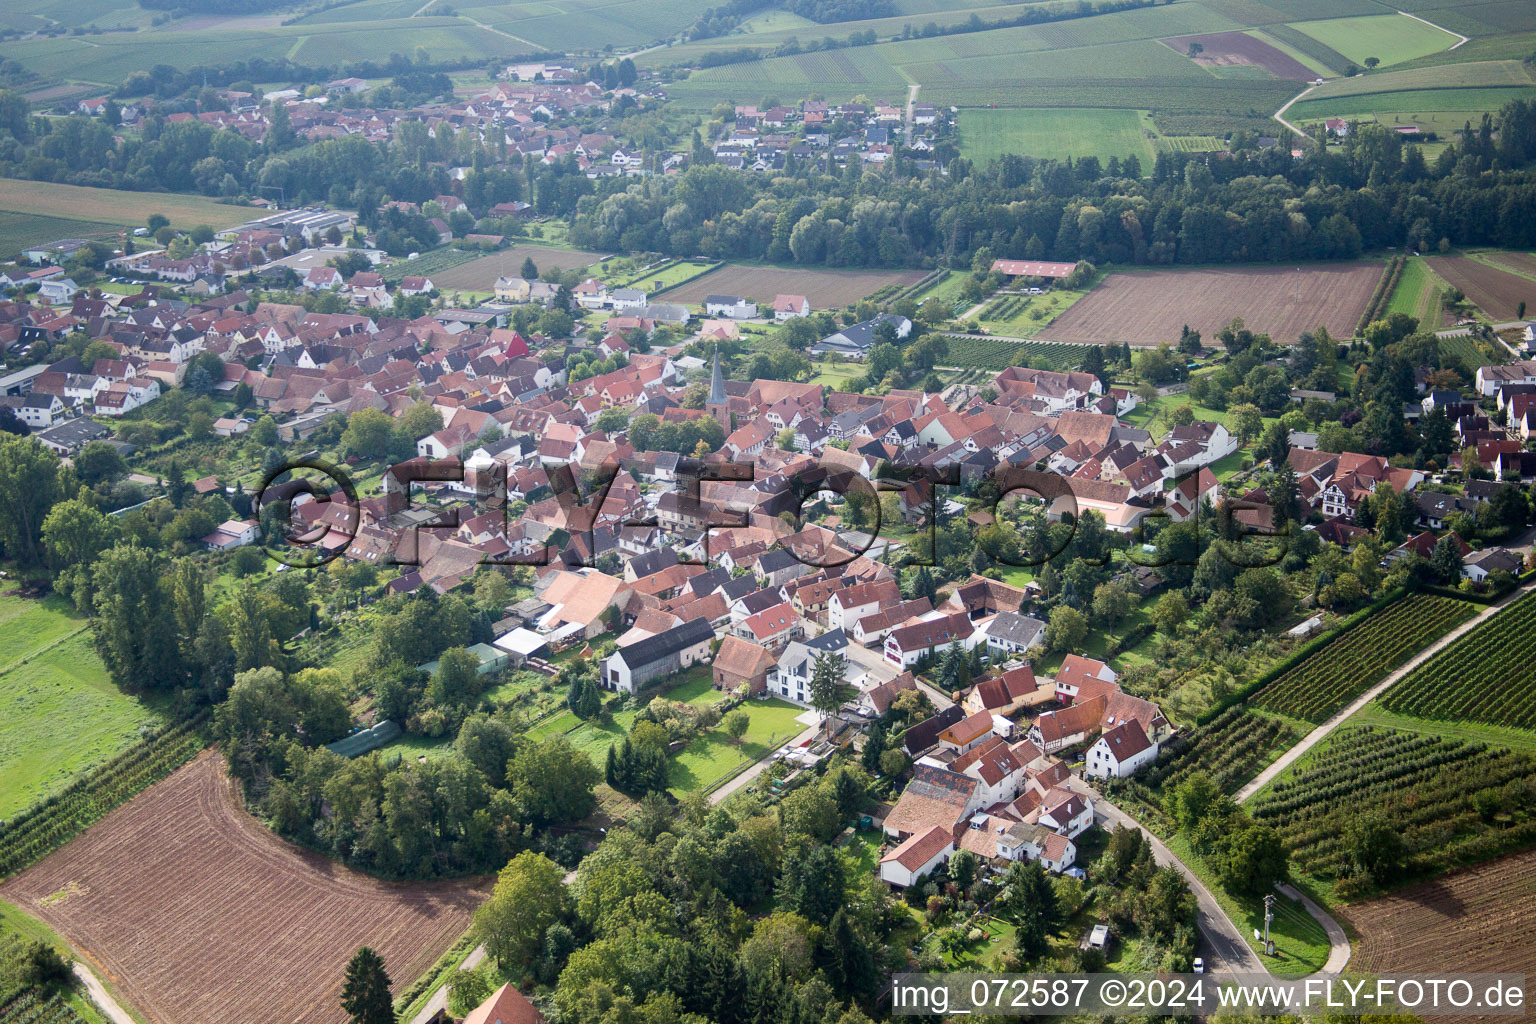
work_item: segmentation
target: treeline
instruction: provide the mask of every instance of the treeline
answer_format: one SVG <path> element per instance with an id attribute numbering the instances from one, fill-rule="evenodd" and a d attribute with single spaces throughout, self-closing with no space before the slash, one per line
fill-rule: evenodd
<path id="1" fill-rule="evenodd" d="M 168 124 L 150 117 L 140 137 L 117 142 L 109 126 L 82 116 L 54 120 L 5 118 L 0 144 L 0 175 L 143 190 L 168 188 L 234 196 L 280 185 L 289 197 L 355 206 L 368 224 L 387 199 L 423 201 L 458 188 L 478 215 L 495 199 L 526 198 L 541 215 L 571 217 L 571 243 L 588 248 L 833 266 L 965 265 L 985 246 L 997 257 L 1146 265 L 1352 259 L 1366 250 L 1414 244 L 1536 246 L 1536 104 L 1514 101 L 1443 151 L 1432 164 L 1390 130 L 1362 124 L 1341 147 L 1311 147 L 1299 161 L 1281 146 L 1218 156 L 1160 153 L 1147 177 L 1137 157 L 1059 161 L 1009 155 L 981 169 L 957 157 L 942 175 L 900 152 L 883 169 L 866 172 L 855 162 L 831 173 L 823 162 L 790 161 L 778 176 L 709 165 L 707 148 L 696 147 L 696 164 L 679 176 L 594 182 L 572 160 L 503 162 L 504 149 L 484 146 L 475 134 L 405 121 L 387 146 L 353 136 L 303 145 L 279 118 L 263 144 L 198 123 Z M 456 187 L 445 170 L 454 164 L 472 166 L 471 174 Z M 401 224 L 395 247 L 420 233 Z M 11 109 L 0 92 L 0 112 Z"/>

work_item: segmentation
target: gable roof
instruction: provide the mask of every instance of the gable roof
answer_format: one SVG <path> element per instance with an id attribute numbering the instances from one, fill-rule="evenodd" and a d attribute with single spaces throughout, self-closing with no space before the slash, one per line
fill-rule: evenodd
<path id="1" fill-rule="evenodd" d="M 615 654 L 631 669 L 637 669 L 657 662 L 687 648 L 713 639 L 713 629 L 706 619 L 694 619 L 620 649 Z"/>

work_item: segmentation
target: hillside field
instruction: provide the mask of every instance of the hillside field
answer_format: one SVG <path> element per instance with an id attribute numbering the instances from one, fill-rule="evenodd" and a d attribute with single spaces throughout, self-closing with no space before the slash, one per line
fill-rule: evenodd
<path id="1" fill-rule="evenodd" d="M 151 214 L 159 213 L 169 218 L 174 227 L 189 228 L 203 224 L 218 229 L 237 225 L 260 215 L 260 211 L 247 207 L 217 203 L 204 197 L 179 194 L 115 190 L 0 177 L 0 221 L 9 221 L 12 215 L 78 221 L 98 228 L 102 225 L 142 226 Z"/>
<path id="2" fill-rule="evenodd" d="M 1458 42 L 1457 37 L 1451 33 L 1402 14 L 1382 14 L 1357 17 L 1344 17 L 1292 23 L 1292 27 L 1337 51 L 1361 67 L 1368 58 L 1375 57 L 1384 65 L 1391 65 L 1441 51 Z"/>
<path id="3" fill-rule="evenodd" d="M 1077 108 L 1041 109 L 975 108 L 960 111 L 961 154 L 981 167 L 1006 154 L 1021 154 L 1039 158 L 1061 159 L 1094 156 L 1106 164 L 1111 157 L 1137 156 L 1145 170 L 1150 167 L 1156 156 L 1142 129 L 1136 110 L 1083 109 Z"/>
<path id="4" fill-rule="evenodd" d="M 0 730 L 0 819 L 6 819 L 64 787 L 78 774 L 112 758 L 138 739 L 141 727 L 159 725 L 162 716 L 138 699 L 122 693 L 110 680 L 93 646 L 85 620 L 74 616 L 67 602 L 58 596 L 38 601 L 6 595 L 0 598 L 0 711 L 6 724 Z"/>

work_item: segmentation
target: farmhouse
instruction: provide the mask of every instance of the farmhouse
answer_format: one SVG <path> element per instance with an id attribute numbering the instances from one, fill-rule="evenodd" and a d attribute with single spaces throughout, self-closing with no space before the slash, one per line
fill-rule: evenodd
<path id="1" fill-rule="evenodd" d="M 760 645 L 734 635 L 727 635 L 722 641 L 713 661 L 713 679 L 715 687 L 729 693 L 735 691 L 740 685 L 747 685 L 751 694 L 762 693 L 766 687 L 769 673 L 775 666 L 774 656 Z"/>
<path id="2" fill-rule="evenodd" d="M 802 295 L 786 295 L 782 294 L 776 296 L 773 302 L 774 318 L 776 322 L 783 322 L 793 318 L 809 316 L 811 311 L 811 306 L 808 299 Z"/>
<path id="3" fill-rule="evenodd" d="M 707 658 L 714 633 L 706 619 L 694 619 L 673 628 L 619 649 L 604 662 L 602 680 L 605 687 L 633 694 L 654 679 L 686 669 Z"/>
<path id="4" fill-rule="evenodd" d="M 849 358 L 864 359 L 878 342 L 877 331 L 884 324 L 891 324 L 897 340 L 907 337 L 911 330 L 911 322 L 907 318 L 888 313 L 882 313 L 874 318 L 852 325 L 822 339 L 810 347 L 810 352 L 817 355 L 839 354 Z"/>

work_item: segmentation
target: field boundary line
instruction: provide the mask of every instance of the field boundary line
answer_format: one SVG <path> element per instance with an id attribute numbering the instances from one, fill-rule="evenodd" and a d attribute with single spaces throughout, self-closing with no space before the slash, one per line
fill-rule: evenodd
<path id="1" fill-rule="evenodd" d="M 1446 48 L 1445 53 L 1454 50 L 1469 41 L 1469 37 L 1445 28 L 1422 17 L 1398 9 L 1397 13 L 1458 38 L 1457 42 Z"/>
<path id="2" fill-rule="evenodd" d="M 1432 657 L 1507 607 L 1514 598 L 1524 594 L 1528 588 L 1518 587 L 1419 652 L 1309 733 L 1234 794 L 1234 802 L 1241 804 L 1248 800 L 1361 709 Z"/>
<path id="3" fill-rule="evenodd" d="M 4 666 L 0 666 L 0 676 L 7 674 L 12 670 L 28 663 L 35 658 L 56 648 L 69 640 L 90 629 L 90 625 L 88 621 L 87 623 L 47 644 L 30 652 L 25 656 Z"/>

